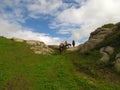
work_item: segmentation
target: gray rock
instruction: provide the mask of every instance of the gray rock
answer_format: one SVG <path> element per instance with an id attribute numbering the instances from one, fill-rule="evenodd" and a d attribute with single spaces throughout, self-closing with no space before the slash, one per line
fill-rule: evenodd
<path id="1" fill-rule="evenodd" d="M 53 53 L 53 49 L 50 48 L 43 42 L 38 41 L 34 40 L 25 40 L 17 38 L 13 38 L 11 39 L 17 42 L 24 42 L 29 45 L 30 45 L 30 49 L 36 54 L 52 54 Z"/>
<path id="2" fill-rule="evenodd" d="M 112 27 L 112 29 L 110 28 L 99 28 L 97 29 L 93 32 L 91 33 L 88 41 L 84 43 L 82 47 L 81 48 L 81 52 L 83 53 L 89 51 L 91 49 L 92 49 L 98 44 L 103 41 L 105 37 L 114 31 Z M 110 55 L 112 52 L 112 50 L 110 49 L 111 50 Z"/>
<path id="3" fill-rule="evenodd" d="M 107 53 L 103 50 L 105 50 L 105 47 L 104 47 L 100 49 L 100 54 L 101 52 L 102 56 L 100 60 L 101 61 L 105 63 L 108 63 L 110 58 L 108 54 L 109 53 Z"/>
<path id="4" fill-rule="evenodd" d="M 118 53 L 115 58 L 116 59 L 120 58 L 120 53 Z"/>
<path id="5" fill-rule="evenodd" d="M 114 65 L 117 72 L 120 72 L 120 53 L 118 53 L 115 58 L 116 59 L 115 64 L 116 65 Z"/>
<path id="6" fill-rule="evenodd" d="M 50 48 L 43 42 L 32 40 L 27 40 L 26 43 L 31 46 L 31 50 L 32 50 L 37 54 L 52 54 L 53 52 L 54 51 Z"/>
<path id="7" fill-rule="evenodd" d="M 105 63 L 108 63 L 110 58 L 109 59 L 109 55 L 107 53 L 103 53 L 102 56 L 103 57 L 99 60 Z"/>
<path id="8" fill-rule="evenodd" d="M 110 55 L 112 55 L 114 51 L 114 48 L 109 46 L 108 46 L 106 47 L 105 47 L 104 51 L 106 52 Z"/>
<path id="9" fill-rule="evenodd" d="M 115 68 L 117 72 L 120 72 L 120 58 L 116 60 L 115 63 Z"/>
<path id="10" fill-rule="evenodd" d="M 26 40 L 26 42 L 27 44 L 33 46 L 31 45 L 36 45 L 36 42 L 33 40 Z"/>

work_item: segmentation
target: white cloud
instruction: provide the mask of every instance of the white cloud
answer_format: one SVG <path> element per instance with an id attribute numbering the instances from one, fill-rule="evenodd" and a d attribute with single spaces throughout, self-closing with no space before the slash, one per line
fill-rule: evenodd
<path id="1" fill-rule="evenodd" d="M 38 33 L 32 32 L 33 31 L 28 28 L 24 28 L 19 25 L 20 24 L 10 23 L 9 21 L 0 19 L 0 27 L 1 25 L 0 32 L 0 36 L 4 36 L 10 38 L 14 37 L 21 38 L 27 40 L 37 40 L 45 42 L 45 43 L 50 45 L 55 44 L 57 44 L 58 45 L 60 41 L 60 38 L 56 37 L 52 37 L 46 34 L 42 33 Z"/>
<path id="2" fill-rule="evenodd" d="M 34 0 L 36 1 L 31 2 L 33 3 L 27 4 L 27 8 L 29 12 L 31 17 L 35 18 L 39 18 L 41 16 L 38 14 L 43 14 L 44 15 L 48 14 L 54 16 L 58 13 L 59 13 L 58 10 L 62 4 L 62 1 L 60 0 Z"/>
<path id="3" fill-rule="evenodd" d="M 58 37 L 53 37 L 45 33 L 42 33 L 32 32 L 35 31 L 30 28 L 29 28 L 21 27 L 23 26 L 19 23 L 24 23 L 26 19 L 30 17 L 30 15 L 31 15 L 35 16 L 32 18 L 37 17 L 37 14 L 47 14 L 51 13 L 57 10 L 57 6 L 58 8 L 60 3 L 60 0 L 59 1 L 53 0 L 55 1 L 49 1 L 49 2 L 46 0 L 35 0 L 37 1 L 29 0 L 24 0 L 26 1 L 18 0 L 11 0 L 13 1 L 7 0 L 2 0 L 4 1 L 0 1 L 0 27 L 1 25 L 0 32 L 0 36 L 4 36 L 9 38 L 16 37 L 25 39 L 29 39 L 42 41 L 46 43 L 47 44 L 59 44 L 60 40 Z M 50 6 L 49 8 L 47 7 Z M 41 17 L 40 15 L 38 16 Z M 55 4 L 52 4 L 53 3 Z"/>
<path id="4" fill-rule="evenodd" d="M 21 23 L 25 22 L 25 20 L 24 16 L 25 10 L 23 9 L 24 5 L 24 4 L 19 3 L 22 1 L 20 0 L 10 0 L 12 1 L 8 0 L 3 0 L 1 1 L 0 2 L 0 15 L 1 17 L 0 18 L 9 20 L 9 21 L 13 22 L 17 21 L 15 22 L 23 22 Z"/>
<path id="5" fill-rule="evenodd" d="M 88 0 L 79 8 L 72 7 L 65 10 L 58 15 L 54 23 L 57 22 L 57 25 L 56 26 L 60 28 L 60 29 L 64 28 L 66 24 L 68 25 L 66 31 L 67 32 L 71 27 L 71 25 L 76 25 L 81 27 L 76 27 L 72 28 L 71 32 L 68 33 L 71 33 L 71 37 L 70 38 L 76 39 L 76 40 L 84 38 L 89 36 L 89 34 L 97 28 L 105 24 L 110 23 L 116 23 L 120 21 L 120 14 L 119 10 L 120 6 L 120 0 Z M 55 24 L 53 24 L 54 26 L 55 27 Z M 65 30 L 64 31 L 65 33 Z"/>
<path id="6" fill-rule="evenodd" d="M 43 40 L 48 44 L 55 43 L 60 41 L 59 38 L 55 38 L 45 34 L 36 33 L 31 30 L 33 29 L 28 29 L 17 23 L 20 22 L 25 23 L 26 19 L 27 19 L 32 17 L 33 19 L 40 18 L 45 18 L 44 15 L 47 15 L 49 19 L 49 15 L 52 16 L 52 19 L 50 23 L 49 22 L 49 27 L 52 29 L 54 29 L 58 30 L 57 33 L 62 34 L 67 34 L 71 35 L 69 39 L 70 40 L 74 39 L 77 40 L 81 40 L 84 38 L 89 36 L 89 34 L 97 28 L 103 25 L 104 24 L 111 23 L 115 23 L 120 21 L 120 11 L 119 13 L 120 5 L 120 0 L 71 0 L 71 2 L 68 0 L 70 3 L 64 1 L 66 0 L 24 0 L 26 1 L 20 0 L 1 0 L 0 3 L 0 16 L 1 16 L 0 26 L 2 26 L 0 30 L 0 34 L 8 37 L 17 36 L 22 37 L 26 39 L 30 39 Z M 6 8 L 7 6 L 9 10 L 10 8 L 10 12 L 5 10 Z M 72 1 L 75 1 L 75 3 L 72 3 Z M 2 20 L 3 18 L 4 20 L 4 21 Z"/>

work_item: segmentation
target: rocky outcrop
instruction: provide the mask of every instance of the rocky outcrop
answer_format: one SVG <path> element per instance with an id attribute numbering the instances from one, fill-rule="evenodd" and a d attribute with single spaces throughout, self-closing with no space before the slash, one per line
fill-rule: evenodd
<path id="1" fill-rule="evenodd" d="M 110 59 L 110 55 L 112 55 L 114 51 L 114 48 L 109 46 L 105 47 L 102 47 L 100 50 L 100 54 L 101 52 L 102 56 L 100 60 L 101 61 L 105 63 L 108 63 Z"/>
<path id="2" fill-rule="evenodd" d="M 27 40 L 26 43 L 31 46 L 31 50 L 32 50 L 37 54 L 52 54 L 53 52 L 54 51 L 50 48 L 43 42 L 32 40 Z"/>
<path id="3" fill-rule="evenodd" d="M 120 72 L 120 53 L 118 53 L 115 58 L 116 59 L 115 64 L 115 68 L 117 72 Z"/>
<path id="4" fill-rule="evenodd" d="M 34 46 L 38 46 L 45 47 L 48 46 L 43 43 L 45 42 L 43 42 L 32 40 L 26 40 L 25 42 L 29 45 Z"/>
<path id="5" fill-rule="evenodd" d="M 30 45 L 30 49 L 36 54 L 52 54 L 53 52 L 54 51 L 50 48 L 43 42 L 32 40 L 25 40 L 17 38 L 13 38 L 11 39 L 17 42 L 24 42 L 29 45 Z"/>
<path id="6" fill-rule="evenodd" d="M 88 41 L 84 43 L 82 47 L 81 48 L 81 52 L 83 52 L 83 53 L 88 51 L 88 50 L 92 49 L 98 44 L 104 40 L 104 38 L 114 31 L 116 27 L 110 28 L 104 28 L 102 27 L 95 30 L 95 31 L 91 33 Z"/>

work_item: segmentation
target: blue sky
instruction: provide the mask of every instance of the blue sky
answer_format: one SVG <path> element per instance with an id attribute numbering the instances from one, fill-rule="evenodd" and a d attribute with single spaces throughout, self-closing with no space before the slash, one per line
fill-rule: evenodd
<path id="1" fill-rule="evenodd" d="M 72 40 L 75 40 L 77 44 L 84 43 L 88 38 L 91 32 L 92 32 L 97 28 L 107 23 L 116 23 L 120 21 L 120 14 L 119 10 L 120 6 L 120 0 L 0 0 L 0 27 L 1 25 L 0 32 L 0 36 L 2 36 L 10 38 L 14 37 L 29 40 L 37 40 L 45 42 L 47 44 L 58 44 L 66 40 L 67 40 L 70 44 Z"/>

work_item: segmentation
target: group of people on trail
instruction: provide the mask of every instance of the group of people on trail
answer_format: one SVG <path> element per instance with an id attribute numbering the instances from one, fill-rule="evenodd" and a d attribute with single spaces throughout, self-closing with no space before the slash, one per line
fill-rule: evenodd
<path id="1" fill-rule="evenodd" d="M 71 44 L 69 42 L 68 44 L 66 40 L 64 43 L 60 43 L 59 47 L 60 55 L 61 53 L 64 49 L 69 48 L 70 45 L 71 47 Z M 75 41 L 73 39 L 72 44 L 72 46 L 75 47 Z"/>

